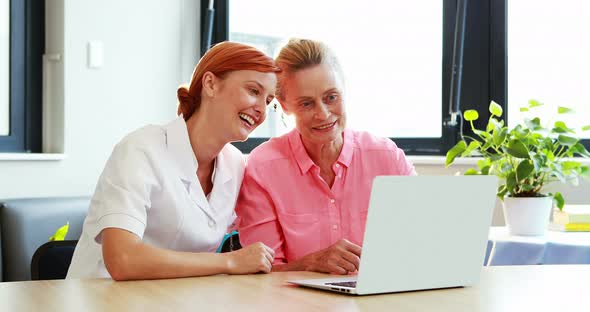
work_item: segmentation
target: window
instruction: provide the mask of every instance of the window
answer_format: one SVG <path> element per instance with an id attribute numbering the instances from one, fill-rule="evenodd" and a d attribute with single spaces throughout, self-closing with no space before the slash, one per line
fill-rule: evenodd
<path id="1" fill-rule="evenodd" d="M 41 114 L 42 106 L 41 102 L 42 86 L 42 56 L 44 49 L 44 1 L 28 0 L 0 0 L 0 8 L 3 16 L 0 16 L 0 152 L 41 152 Z"/>
<path id="2" fill-rule="evenodd" d="M 10 25 L 9 0 L 0 0 L 0 136 L 8 136 L 10 127 L 9 108 L 9 83 L 10 49 L 9 51 L 10 46 L 9 42 L 10 38 L 9 33 Z"/>
<path id="3" fill-rule="evenodd" d="M 290 37 L 300 37 L 321 40 L 331 47 L 342 64 L 345 78 L 348 119 L 350 128 L 369 131 L 375 134 L 391 138 L 410 155 L 442 155 L 457 142 L 458 126 L 445 126 L 444 120 L 448 118 L 451 65 L 457 0 L 432 0 L 427 2 L 359 1 L 328 0 L 324 1 L 303 0 L 299 1 L 277 0 L 217 0 L 215 4 L 215 23 L 213 42 L 229 40 L 252 44 L 273 58 Z M 502 25 L 492 23 L 492 13 L 501 12 L 502 6 L 491 2 L 469 1 L 467 8 L 463 78 L 462 109 L 477 109 L 485 115 L 490 99 L 503 103 L 505 89 L 498 78 L 505 68 L 501 55 Z M 293 123 L 271 108 L 267 121 L 255 131 L 247 142 L 235 144 L 246 153 L 270 137 L 282 134 L 293 127 Z M 499 45 L 491 45 L 496 35 Z M 203 12 L 209 1 L 202 1 Z"/>
<path id="4" fill-rule="evenodd" d="M 529 99 L 533 98 L 547 104 L 535 111 L 543 123 L 556 121 L 554 115 L 559 105 L 574 109 L 575 113 L 560 115 L 559 120 L 567 123 L 570 128 L 580 128 L 590 124 L 590 95 L 587 90 L 590 85 L 590 42 L 587 38 L 590 27 L 590 3 L 582 0 L 565 0 L 557 2 L 545 0 L 525 1 L 509 1 L 508 10 L 508 58 L 509 62 L 508 81 L 508 113 L 511 126 L 521 122 L 525 116 L 518 109 L 526 105 Z M 586 139 L 584 143 L 588 147 L 590 131 L 578 132 Z"/>
<path id="5" fill-rule="evenodd" d="M 282 14 L 270 14 L 276 5 L 277 0 L 252 0 L 248 1 L 230 1 L 229 14 L 229 40 L 255 45 L 274 58 L 289 37 L 315 39 L 325 42 L 333 49 L 343 68 L 344 73 L 348 121 L 350 128 L 369 131 L 376 135 L 387 137 L 408 137 L 425 138 L 441 137 L 442 57 L 442 1 L 434 1 L 427 6 L 419 2 L 384 2 L 379 10 L 367 10 L 359 15 L 359 1 L 319 1 L 313 0 L 285 1 L 281 10 Z M 268 137 L 283 132 L 286 128 L 282 122 L 272 120 L 256 131 L 252 136 Z M 416 120 L 420 120 L 421 127 L 416 127 Z M 257 10 L 248 10 L 252 7 L 261 8 Z M 340 28 L 336 32 L 332 26 Z M 273 117 L 278 114 L 269 114 Z"/>

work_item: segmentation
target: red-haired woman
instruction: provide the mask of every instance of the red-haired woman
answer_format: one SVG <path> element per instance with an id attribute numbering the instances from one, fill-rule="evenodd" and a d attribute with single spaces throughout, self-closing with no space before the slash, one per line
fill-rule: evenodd
<path id="1" fill-rule="evenodd" d="M 85 278 L 110 277 L 116 280 L 156 279 L 221 274 L 243 274 L 270 271 L 274 251 L 261 243 L 254 243 L 238 251 L 220 254 L 215 252 L 224 235 L 235 219 L 234 207 L 243 177 L 245 163 L 241 152 L 228 143 L 243 140 L 266 118 L 266 107 L 274 97 L 278 68 L 271 59 L 255 48 L 238 43 L 224 42 L 215 46 L 205 54 L 196 67 L 189 87 L 182 86 L 178 89 L 179 117 L 166 125 L 144 127 L 126 136 L 114 149 L 99 179 L 68 274 L 68 278 Z"/>

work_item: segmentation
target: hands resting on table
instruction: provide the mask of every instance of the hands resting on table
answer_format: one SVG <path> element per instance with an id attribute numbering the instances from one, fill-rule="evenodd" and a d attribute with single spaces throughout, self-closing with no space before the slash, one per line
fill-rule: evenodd
<path id="1" fill-rule="evenodd" d="M 312 271 L 317 272 L 343 275 L 358 271 L 360 263 L 361 247 L 345 239 L 342 239 L 331 246 L 327 248 L 307 255 L 297 260 L 284 264 L 277 264 L 272 267 L 272 271 Z"/>

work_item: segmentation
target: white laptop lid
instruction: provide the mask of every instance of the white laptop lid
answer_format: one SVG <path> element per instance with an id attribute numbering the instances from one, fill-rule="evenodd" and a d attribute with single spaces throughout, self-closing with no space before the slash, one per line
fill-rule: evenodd
<path id="1" fill-rule="evenodd" d="M 497 178 L 493 176 L 379 176 L 374 179 L 370 200 L 356 293 L 365 294 L 451 287 L 472 285 L 478 281 L 483 264 L 489 229 L 496 200 Z"/>

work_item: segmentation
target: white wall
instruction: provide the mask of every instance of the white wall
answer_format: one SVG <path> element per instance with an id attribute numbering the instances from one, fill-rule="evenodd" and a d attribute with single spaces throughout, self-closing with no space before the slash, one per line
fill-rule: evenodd
<path id="1" fill-rule="evenodd" d="M 48 38 L 46 52 L 62 54 L 62 62 L 52 67 L 52 101 L 60 100 L 59 90 L 63 89 L 64 147 L 67 159 L 59 161 L 0 161 L 0 198 L 88 195 L 92 194 L 97 179 L 114 145 L 127 133 L 148 123 L 163 123 L 176 117 L 176 89 L 180 83 L 188 81 L 193 68 L 198 59 L 199 26 L 199 1 L 187 0 L 105 0 L 101 1 L 81 0 L 47 0 Z M 104 67 L 90 70 L 87 65 L 87 43 L 91 40 L 101 40 L 104 47 Z"/>

